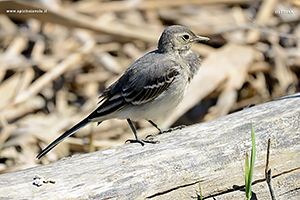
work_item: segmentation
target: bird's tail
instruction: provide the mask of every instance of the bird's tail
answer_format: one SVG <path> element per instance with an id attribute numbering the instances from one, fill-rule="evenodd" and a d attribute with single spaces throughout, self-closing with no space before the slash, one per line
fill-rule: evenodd
<path id="1" fill-rule="evenodd" d="M 36 156 L 39 159 L 49 152 L 52 149 L 66 138 L 73 134 L 79 130 L 92 122 L 92 121 L 89 120 L 88 117 L 87 117 L 67 131 L 64 133 L 49 145 Z"/>

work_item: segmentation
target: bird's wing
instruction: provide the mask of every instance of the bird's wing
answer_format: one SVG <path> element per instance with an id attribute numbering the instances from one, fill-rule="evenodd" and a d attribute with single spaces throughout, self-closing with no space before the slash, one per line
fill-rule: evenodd
<path id="1" fill-rule="evenodd" d="M 168 63 L 158 63 L 159 66 L 146 68 L 137 76 L 130 76 L 134 78 L 132 78 L 124 88 L 123 86 L 122 95 L 126 102 L 130 103 L 134 105 L 140 105 L 148 102 L 154 99 L 160 95 L 164 91 L 169 87 L 179 73 L 177 69 L 172 67 L 170 62 L 168 66 L 164 66 Z"/>
<path id="2" fill-rule="evenodd" d="M 150 66 L 142 68 L 129 68 L 120 79 L 104 91 L 104 92 L 100 97 L 100 106 L 91 114 L 89 118 L 97 118 L 111 113 L 115 111 L 131 105 L 140 105 L 148 102 L 154 99 L 158 96 L 164 91 L 171 85 L 175 78 L 179 73 L 175 63 L 173 62 L 163 62 L 159 63 L 152 63 Z"/>

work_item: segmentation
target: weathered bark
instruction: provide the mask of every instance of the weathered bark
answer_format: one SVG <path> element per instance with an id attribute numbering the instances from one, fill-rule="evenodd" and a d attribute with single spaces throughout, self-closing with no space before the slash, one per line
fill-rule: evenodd
<path id="1" fill-rule="evenodd" d="M 207 122 L 195 125 L 176 131 L 159 136 L 160 144 L 147 144 L 143 147 L 138 144 L 127 144 L 116 148 L 108 149 L 88 154 L 66 158 L 54 163 L 16 172 L 0 175 L 0 197 L 4 199 L 196 199 L 199 188 L 198 180 L 200 179 L 203 196 L 207 199 L 244 199 L 246 194 L 242 191 L 244 183 L 244 167 L 245 153 L 251 150 L 251 122 L 253 123 L 256 139 L 257 154 L 255 163 L 253 193 L 259 199 L 271 199 L 264 175 L 268 137 L 271 141 L 270 162 L 269 166 L 272 170 L 273 177 L 272 181 L 274 189 L 280 199 L 300 199 L 300 135 L 299 131 L 300 107 L 299 93 L 288 96 Z M 46 183 L 39 187 L 33 184 L 33 178 L 38 175 L 56 180 L 56 183 Z"/>

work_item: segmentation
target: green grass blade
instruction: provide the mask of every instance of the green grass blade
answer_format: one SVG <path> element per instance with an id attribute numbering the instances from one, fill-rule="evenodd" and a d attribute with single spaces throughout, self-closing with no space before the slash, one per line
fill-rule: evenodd
<path id="1" fill-rule="evenodd" d="M 247 182 L 248 184 L 246 186 L 246 198 L 249 199 L 251 198 L 252 192 L 251 188 L 253 175 L 255 160 L 256 153 L 255 136 L 253 125 L 251 122 L 251 134 L 252 144 L 252 148 L 250 162 L 251 164 L 249 172 L 249 176 Z"/>
<path id="2" fill-rule="evenodd" d="M 246 153 L 245 164 L 245 180 L 246 192 L 247 194 L 247 191 L 248 181 L 250 168 L 249 163 L 248 153 Z"/>
<path id="3" fill-rule="evenodd" d="M 200 181 L 200 177 L 199 180 L 199 190 L 200 200 L 203 200 L 201 186 Z"/>

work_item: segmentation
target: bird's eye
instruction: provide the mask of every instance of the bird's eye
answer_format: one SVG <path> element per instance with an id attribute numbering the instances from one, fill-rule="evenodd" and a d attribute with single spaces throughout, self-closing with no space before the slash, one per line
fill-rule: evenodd
<path id="1" fill-rule="evenodd" d="M 184 35 L 182 36 L 184 40 L 188 40 L 189 39 L 189 35 Z"/>

